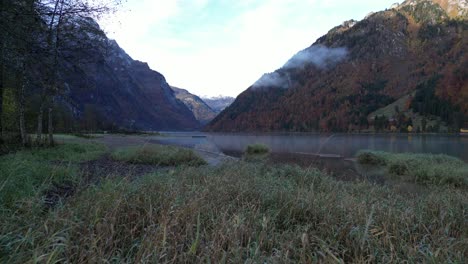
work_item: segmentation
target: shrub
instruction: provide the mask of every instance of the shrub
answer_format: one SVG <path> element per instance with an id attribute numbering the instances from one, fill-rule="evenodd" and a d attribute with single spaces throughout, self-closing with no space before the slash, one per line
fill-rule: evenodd
<path id="1" fill-rule="evenodd" d="M 392 163 L 394 164 L 390 164 L 388 168 L 389 169 L 389 173 L 401 176 L 406 174 L 410 171 L 409 170 L 406 164 L 400 163 Z"/>
<path id="2" fill-rule="evenodd" d="M 267 154 L 271 151 L 269 149 L 266 145 L 260 144 L 253 144 L 255 145 L 251 145 L 247 146 L 246 153 L 246 154 L 251 155 L 258 155 Z"/>
<path id="3" fill-rule="evenodd" d="M 357 159 L 360 164 L 371 165 L 385 165 L 386 163 L 385 158 L 380 154 L 372 152 L 362 152 L 358 153 Z"/>

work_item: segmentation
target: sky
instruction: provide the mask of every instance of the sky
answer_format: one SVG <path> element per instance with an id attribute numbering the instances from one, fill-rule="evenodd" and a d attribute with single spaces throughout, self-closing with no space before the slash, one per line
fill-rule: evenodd
<path id="1" fill-rule="evenodd" d="M 385 10 L 398 0 L 126 0 L 115 14 L 99 22 L 109 37 L 115 39 L 124 50 L 134 59 L 147 62 L 151 68 L 163 74 L 170 85 L 186 89 L 199 96 L 236 96 L 253 84 L 265 73 L 272 72 L 286 63 L 293 55 L 314 43 L 316 39 L 322 36 L 334 27 L 349 19 L 362 20 L 368 13 Z"/>

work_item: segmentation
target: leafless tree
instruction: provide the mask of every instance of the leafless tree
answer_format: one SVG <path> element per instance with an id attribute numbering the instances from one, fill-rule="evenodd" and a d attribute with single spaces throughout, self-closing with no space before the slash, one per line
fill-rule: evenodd
<path id="1" fill-rule="evenodd" d="M 32 85 L 40 86 L 40 104 L 37 117 L 37 133 L 36 138 L 38 142 L 42 141 L 44 110 L 48 109 L 48 142 L 53 146 L 53 112 L 55 99 L 60 90 L 61 84 L 60 62 L 64 60 L 64 42 L 79 35 L 80 27 L 69 26 L 81 19 L 92 18 L 96 19 L 103 15 L 111 13 L 121 4 L 121 0 L 98 0 L 94 1 L 82 0 L 22 0 L 8 1 L 1 0 L 0 5 L 0 58 L 0 132 L 2 128 L 3 93 L 5 82 L 5 69 L 8 69 L 8 75 L 14 76 L 17 98 L 19 129 L 24 146 L 27 142 L 27 135 L 25 121 L 25 98 Z"/>
<path id="2" fill-rule="evenodd" d="M 48 66 L 47 83 L 43 84 L 40 107 L 38 112 L 37 141 L 41 142 L 43 127 L 42 129 L 44 109 L 47 104 L 48 108 L 48 141 L 49 145 L 54 145 L 53 134 L 53 110 L 56 95 L 59 93 L 59 87 L 60 75 L 59 71 L 61 54 L 63 48 L 64 38 L 74 38 L 77 32 L 66 32 L 74 27 L 68 26 L 81 18 L 97 18 L 105 14 L 112 13 L 121 2 L 120 0 L 104 1 L 93 1 L 93 2 L 82 0 L 44 0 L 40 2 L 39 9 L 48 22 L 47 33 L 47 50 L 51 53 Z"/>
<path id="3" fill-rule="evenodd" d="M 14 73 L 17 98 L 19 127 L 23 145 L 27 144 L 27 136 L 24 113 L 25 111 L 25 93 L 29 83 L 28 69 L 32 62 L 32 56 L 34 49 L 33 40 L 36 36 L 36 29 L 35 24 L 38 17 L 35 11 L 35 0 L 20 0 L 16 1 L 2 1 L 0 7 L 0 29 L 2 32 L 0 39 L 0 73 L 0 119 L 2 119 L 3 105 L 3 94 L 5 82 L 5 72 L 8 67 L 8 73 Z M 23 18 L 22 14 L 29 14 Z"/>

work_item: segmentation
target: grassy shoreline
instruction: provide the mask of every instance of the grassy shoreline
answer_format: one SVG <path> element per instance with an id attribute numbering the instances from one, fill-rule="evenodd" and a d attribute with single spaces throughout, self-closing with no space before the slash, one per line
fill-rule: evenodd
<path id="1" fill-rule="evenodd" d="M 107 152 L 105 148 L 86 144 L 66 144 L 53 149 L 21 152 L 0 157 L 0 168 L 9 168 L 9 177 L 0 176 L 0 188 L 13 174 L 28 171 L 18 182 L 17 191 L 23 186 L 23 179 L 35 178 L 28 194 L 10 198 L 9 202 L 0 198 L 0 262 L 11 263 L 40 262 L 159 262 L 213 262 L 217 263 L 236 262 L 270 263 L 345 262 L 464 262 L 468 256 L 468 231 L 466 227 L 468 192 L 465 188 L 456 188 L 449 185 L 431 185 L 426 194 L 409 199 L 396 193 L 390 188 L 365 182 L 341 182 L 315 169 L 308 169 L 287 165 L 272 166 L 265 163 L 237 161 L 215 167 L 184 163 L 183 167 L 172 162 L 172 167 L 134 179 L 122 177 L 104 179 L 99 184 L 87 185 L 52 209 L 44 207 L 44 190 L 55 183 L 50 180 L 50 173 L 62 171 L 57 181 L 74 179 L 80 182 L 81 172 L 76 167 L 78 163 L 96 159 Z M 168 149 L 156 147 L 149 152 L 151 164 L 161 164 L 157 158 Z M 141 156 L 141 152 L 125 149 L 120 151 L 126 154 L 123 164 Z M 15 162 L 34 164 L 29 171 L 23 167 L 15 171 Z M 36 171 L 43 172 L 32 177 Z"/>
<path id="2" fill-rule="evenodd" d="M 130 147 L 120 148 L 112 152 L 111 156 L 114 160 L 137 164 L 147 164 L 161 166 L 175 166 L 184 165 L 195 166 L 206 165 L 205 161 L 193 152 L 193 150 L 178 147 L 162 145 L 144 145 L 146 146 Z"/>
<path id="3" fill-rule="evenodd" d="M 399 180 L 414 183 L 430 185 L 449 185 L 462 188 L 468 188 L 468 164 L 457 158 L 445 155 L 402 153 L 390 153 L 378 151 L 362 151 L 357 155 L 358 163 L 366 165 L 381 166 L 387 170 L 389 175 Z"/>

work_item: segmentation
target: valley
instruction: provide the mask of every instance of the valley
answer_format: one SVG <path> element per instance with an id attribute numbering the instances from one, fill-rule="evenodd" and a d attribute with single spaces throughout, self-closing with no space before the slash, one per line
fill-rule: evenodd
<path id="1" fill-rule="evenodd" d="M 149 1 L 19 0 L 0 3 L 0 263 L 466 263 L 468 259 L 468 88 L 468 4 L 466 0 L 408 0 L 392 4 L 389 0 L 335 1 Z"/>

